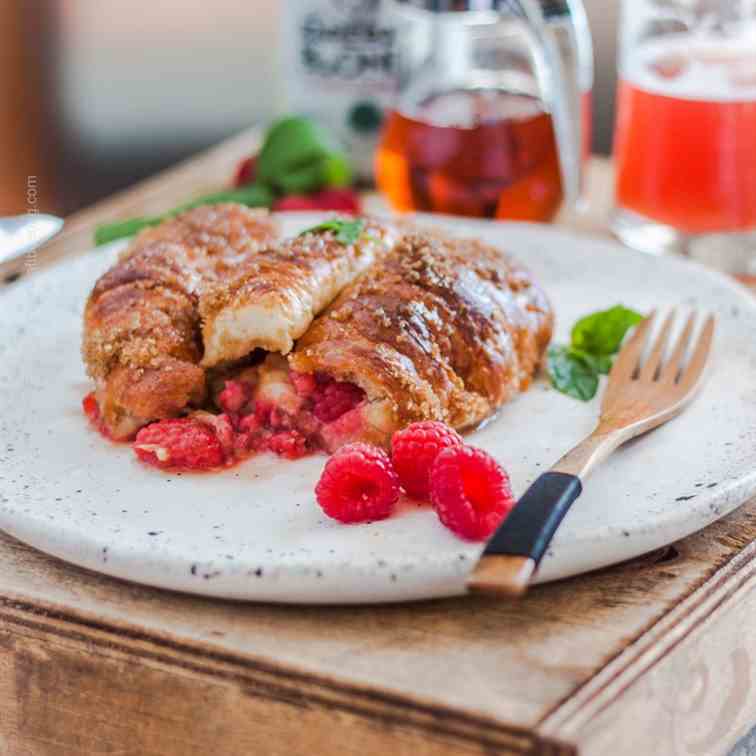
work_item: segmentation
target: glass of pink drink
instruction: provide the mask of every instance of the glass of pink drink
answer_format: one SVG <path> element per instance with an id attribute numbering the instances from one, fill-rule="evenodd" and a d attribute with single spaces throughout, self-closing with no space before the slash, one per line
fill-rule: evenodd
<path id="1" fill-rule="evenodd" d="M 710 0 L 679 4 L 649 0 L 625 0 L 622 19 L 617 124 L 614 149 L 616 166 L 616 209 L 613 221 L 614 232 L 629 245 L 650 252 L 680 251 L 736 273 L 756 275 L 756 4 L 750 0 Z"/>

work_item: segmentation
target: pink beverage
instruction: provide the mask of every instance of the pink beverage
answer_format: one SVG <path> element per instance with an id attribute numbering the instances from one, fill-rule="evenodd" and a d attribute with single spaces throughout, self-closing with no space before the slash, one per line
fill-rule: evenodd
<path id="1" fill-rule="evenodd" d="M 615 152 L 617 167 L 616 195 L 618 207 L 690 235 L 727 231 L 742 231 L 756 228 L 756 45 L 753 40 L 721 42 L 689 35 L 673 35 L 639 44 L 621 70 Z"/>

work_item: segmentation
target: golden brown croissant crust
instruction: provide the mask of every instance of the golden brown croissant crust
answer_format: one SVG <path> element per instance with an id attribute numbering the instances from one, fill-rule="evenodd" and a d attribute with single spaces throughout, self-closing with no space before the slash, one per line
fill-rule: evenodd
<path id="1" fill-rule="evenodd" d="M 346 289 L 301 338 L 289 360 L 293 369 L 300 372 L 324 372 L 362 386 L 371 401 L 388 400 L 396 428 L 419 419 L 439 419 L 461 430 L 478 424 L 517 392 L 528 387 L 552 334 L 553 316 L 551 306 L 528 272 L 498 250 L 479 241 L 448 238 L 441 235 L 416 233 L 406 236 L 392 252 Z"/>
<path id="2" fill-rule="evenodd" d="M 396 243 L 398 235 L 391 225 L 365 219 L 364 229 L 357 240 L 350 244 L 341 243 L 332 231 L 307 232 L 260 252 L 236 275 L 223 279 L 206 291 L 200 301 L 205 352 L 203 366 L 212 366 L 237 360 L 258 347 L 285 354 L 290 351 L 294 343 L 307 329 L 316 315 L 338 295 L 340 291 Z"/>
<path id="3" fill-rule="evenodd" d="M 176 413 L 189 401 L 201 401 L 205 390 L 205 372 L 197 365 L 203 356 L 200 335 L 199 301 L 206 286 L 239 271 L 261 247 L 273 243 L 277 235 L 275 225 L 267 213 L 230 204 L 196 208 L 141 233 L 124 252 L 117 263 L 97 281 L 85 307 L 82 353 L 88 372 L 98 383 L 98 398 L 106 425 L 125 429 L 128 423 L 120 422 L 130 415 L 142 420 L 165 417 Z"/>

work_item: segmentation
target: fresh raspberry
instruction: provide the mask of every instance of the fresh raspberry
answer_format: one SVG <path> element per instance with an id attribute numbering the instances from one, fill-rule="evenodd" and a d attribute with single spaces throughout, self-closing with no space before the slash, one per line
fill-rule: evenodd
<path id="1" fill-rule="evenodd" d="M 353 214 L 359 213 L 361 208 L 359 194 L 351 188 L 334 188 L 323 190 L 311 196 L 318 209 L 323 210 L 333 210 Z"/>
<path id="2" fill-rule="evenodd" d="M 96 397 L 95 392 L 91 392 L 86 395 L 82 401 L 82 409 L 89 420 L 102 436 L 109 440 L 113 440 L 111 435 L 103 420 Z"/>
<path id="3" fill-rule="evenodd" d="M 303 211 L 326 210 L 339 211 L 343 213 L 356 214 L 360 212 L 360 203 L 359 194 L 350 188 L 334 188 L 308 194 L 290 194 L 275 201 L 272 209 L 276 211 Z"/>
<path id="4" fill-rule="evenodd" d="M 293 430 L 277 433 L 268 439 L 266 447 L 278 455 L 291 460 L 300 458 L 307 455 L 308 451 L 305 437 Z"/>
<path id="5" fill-rule="evenodd" d="M 333 381 L 325 385 L 317 394 L 313 408 L 313 413 L 321 422 L 330 423 L 358 405 L 365 397 L 364 391 L 353 383 Z"/>
<path id="6" fill-rule="evenodd" d="M 456 445 L 443 450 L 436 459 L 432 467 L 430 477 L 430 495 L 432 503 L 442 523 L 458 535 L 469 540 L 482 540 L 491 535 L 514 505 L 508 475 L 489 454 L 479 449 L 463 445 Z"/>
<path id="7" fill-rule="evenodd" d="M 343 447 L 328 460 L 316 488 L 317 501 L 327 515 L 344 523 L 353 523 L 377 520 L 389 517 L 400 494 L 399 481 L 388 456 L 383 450 L 364 443 L 354 443 Z"/>
<path id="8" fill-rule="evenodd" d="M 275 211 L 314 211 L 320 209 L 313 195 L 296 194 L 292 194 L 276 200 L 271 208 Z"/>
<path id="9" fill-rule="evenodd" d="M 257 159 L 256 155 L 252 155 L 239 163 L 233 182 L 234 187 L 241 187 L 253 183 L 256 177 L 256 165 Z"/>
<path id="10" fill-rule="evenodd" d="M 238 413 L 247 403 L 251 399 L 251 394 L 249 385 L 236 380 L 226 380 L 224 389 L 219 394 L 217 400 L 219 406 L 225 413 Z"/>
<path id="11" fill-rule="evenodd" d="M 463 445 L 463 439 L 457 432 L 443 423 L 436 421 L 414 422 L 402 430 L 394 433 L 391 444 L 391 457 L 402 486 L 408 495 L 417 499 L 428 500 L 430 495 L 429 478 L 432 466 L 439 453 L 449 447 Z"/>
<path id="12" fill-rule="evenodd" d="M 95 392 L 91 392 L 86 395 L 82 401 L 82 409 L 92 423 L 97 424 L 100 419 L 100 410 L 95 396 Z"/>
<path id="13" fill-rule="evenodd" d="M 204 411 L 193 412 L 191 417 L 208 426 L 215 434 L 220 443 L 225 455 L 229 455 L 233 452 L 235 431 L 230 416 L 224 413 L 217 415 Z"/>
<path id="14" fill-rule="evenodd" d="M 135 453 L 140 460 L 155 467 L 190 470 L 204 470 L 221 466 L 226 460 L 222 445 L 212 428 L 196 419 L 190 418 L 160 420 L 143 428 L 138 432 L 134 445 Z"/>

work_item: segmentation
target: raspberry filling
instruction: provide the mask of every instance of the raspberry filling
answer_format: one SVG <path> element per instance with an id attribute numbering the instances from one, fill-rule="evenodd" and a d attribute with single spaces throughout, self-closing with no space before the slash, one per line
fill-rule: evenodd
<path id="1" fill-rule="evenodd" d="M 287 459 L 297 459 L 319 450 L 331 452 L 358 437 L 364 426 L 362 409 L 366 403 L 365 392 L 355 385 L 323 374 L 304 374 L 290 371 L 285 360 L 271 355 L 262 365 L 242 368 L 215 384 L 214 402 L 220 413 L 196 411 L 183 418 L 158 421 L 142 428 L 136 435 L 134 450 L 140 461 L 162 469 L 205 470 L 227 467 L 257 453 L 269 451 Z M 83 402 L 84 411 L 99 431 L 104 431 L 95 397 L 90 394 Z"/>
<path id="2" fill-rule="evenodd" d="M 270 354 L 262 364 L 248 365 L 216 377 L 212 391 L 215 412 L 200 410 L 192 412 L 186 417 L 156 421 L 138 430 L 133 446 L 137 457 L 145 463 L 165 469 L 204 470 L 228 467 L 254 454 L 269 451 L 287 459 L 297 459 L 319 450 L 331 453 L 346 444 L 359 439 L 368 421 L 362 413 L 368 403 L 364 391 L 355 384 L 338 380 L 326 374 L 305 374 L 291 371 L 283 357 Z M 92 423 L 105 437 L 109 437 L 102 418 L 94 391 L 81 402 L 84 412 Z"/>
<path id="3" fill-rule="evenodd" d="M 365 400 L 365 392 L 352 383 L 342 382 L 322 374 L 309 375 L 294 372 L 274 360 L 270 360 L 257 371 L 248 371 L 237 378 L 226 381 L 216 400 L 221 410 L 230 417 L 240 437 L 238 442 L 249 452 L 270 451 L 289 459 L 295 459 L 320 449 L 330 451 L 353 437 L 362 426 L 359 412 L 355 412 Z"/>
<path id="4" fill-rule="evenodd" d="M 107 439 L 112 440 L 111 436 L 102 418 L 99 405 L 96 397 L 96 393 L 93 391 L 86 395 L 82 401 L 82 410 L 94 427 Z"/>

